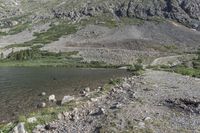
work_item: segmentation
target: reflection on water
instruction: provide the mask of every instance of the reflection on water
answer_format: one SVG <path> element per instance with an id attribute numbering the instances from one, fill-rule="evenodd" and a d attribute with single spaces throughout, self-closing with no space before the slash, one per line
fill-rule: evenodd
<path id="1" fill-rule="evenodd" d="M 61 99 L 65 95 L 72 95 L 77 94 L 82 89 L 89 86 L 92 90 L 105 83 L 111 78 L 119 77 L 124 76 L 129 74 L 125 70 L 109 69 L 78 69 L 76 68 L 72 69 L 60 67 L 57 68 L 53 67 L 14 67 L 12 68 L 0 68 L 0 99 L 1 97 L 0 104 L 0 121 L 11 119 L 15 118 L 18 113 L 23 113 L 28 112 L 36 108 L 34 103 L 39 99 L 38 95 L 42 92 L 46 92 L 48 96 L 49 94 L 55 94 L 57 99 Z"/>

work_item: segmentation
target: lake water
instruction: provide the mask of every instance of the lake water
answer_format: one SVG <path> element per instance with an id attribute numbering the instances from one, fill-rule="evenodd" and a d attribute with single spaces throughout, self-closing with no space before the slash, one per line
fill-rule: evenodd
<path id="1" fill-rule="evenodd" d="M 109 81 L 109 79 L 119 77 L 126 76 L 130 73 L 124 70 L 112 69 L 78 69 L 76 68 L 72 69 L 61 67 L 14 67 L 8 68 L 0 68 L 0 122 L 11 120 L 15 119 L 17 115 L 26 113 L 32 111 L 36 108 L 36 104 L 40 98 L 39 94 L 46 91 L 47 95 L 55 94 L 57 99 L 61 100 L 64 95 L 75 95 L 79 93 L 81 89 L 83 89 L 86 87 L 90 87 L 91 89 L 95 89 L 99 86 L 101 86 Z"/>

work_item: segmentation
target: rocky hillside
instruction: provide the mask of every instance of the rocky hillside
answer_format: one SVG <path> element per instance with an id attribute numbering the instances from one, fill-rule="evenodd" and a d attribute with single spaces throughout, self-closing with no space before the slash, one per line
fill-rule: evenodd
<path id="1" fill-rule="evenodd" d="M 94 0 L 92 1 L 84 0 L 5 0 L 0 0 L 0 47 L 0 51 L 6 58 L 12 51 L 14 52 L 26 49 L 36 45 L 41 45 L 41 50 L 46 50 L 54 52 L 78 51 L 80 56 L 87 61 L 101 61 L 113 64 L 130 64 L 134 62 L 139 58 L 144 58 L 149 57 L 148 61 L 161 56 L 172 55 L 183 52 L 187 52 L 194 49 L 198 48 L 200 43 L 200 1 L 194 0 L 121 0 Z"/>
<path id="2" fill-rule="evenodd" d="M 134 17 L 146 20 L 153 19 L 156 17 L 161 17 L 174 20 L 183 24 L 189 27 L 196 28 L 194 29 L 200 30 L 200 1 L 194 0 L 122 0 L 124 1 L 113 0 L 109 1 L 105 0 L 96 0 L 92 1 L 80 0 L 66 0 L 68 1 L 63 0 L 59 1 L 47 0 L 35 1 L 37 0 L 1 0 L 0 3 L 1 12 L 0 13 L 0 20 L 13 16 L 26 15 L 31 12 L 30 17 L 31 15 L 35 19 L 39 19 L 56 18 L 69 20 L 78 21 L 83 18 L 88 17 L 95 16 L 104 13 L 111 13 L 117 19 L 124 16 L 132 18 Z M 33 13 L 32 11 L 37 11 Z"/>

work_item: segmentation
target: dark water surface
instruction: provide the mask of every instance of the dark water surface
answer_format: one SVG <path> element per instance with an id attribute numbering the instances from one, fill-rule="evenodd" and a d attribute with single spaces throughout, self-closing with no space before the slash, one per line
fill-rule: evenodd
<path id="1" fill-rule="evenodd" d="M 82 89 L 86 87 L 91 87 L 89 88 L 94 89 L 108 82 L 110 78 L 114 78 L 119 77 L 126 76 L 129 74 L 125 70 L 109 69 L 78 69 L 76 68 L 72 69 L 61 67 L 12 67 L 8 68 L 0 68 L 0 122 L 14 119 L 18 114 L 23 114 L 31 111 L 36 108 L 36 103 L 40 97 L 38 95 L 42 92 L 46 92 L 47 96 L 55 93 L 57 99 L 61 99 L 65 95 L 76 95 Z"/>

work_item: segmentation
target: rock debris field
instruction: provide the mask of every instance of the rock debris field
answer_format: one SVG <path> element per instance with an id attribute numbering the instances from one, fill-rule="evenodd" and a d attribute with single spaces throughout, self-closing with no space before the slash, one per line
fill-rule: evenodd
<path id="1" fill-rule="evenodd" d="M 39 125 L 32 131 L 35 133 L 85 133 L 116 132 L 137 132 L 168 133 L 189 132 L 196 133 L 200 132 L 200 90 L 200 79 L 193 78 L 177 74 L 160 71 L 147 70 L 142 76 L 135 76 L 123 79 L 123 82 L 112 87 L 109 91 L 95 98 L 91 98 L 82 105 L 68 112 L 63 112 L 58 115 L 58 119 L 45 125 Z"/>

